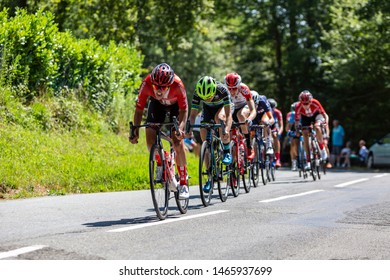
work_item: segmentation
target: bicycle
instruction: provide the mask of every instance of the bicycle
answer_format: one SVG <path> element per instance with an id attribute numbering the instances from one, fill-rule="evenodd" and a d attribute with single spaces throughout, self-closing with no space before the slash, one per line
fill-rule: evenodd
<path id="1" fill-rule="evenodd" d="M 232 173 L 232 190 L 233 196 L 237 197 L 239 195 L 240 187 L 240 180 L 242 180 L 244 189 L 246 193 L 249 193 L 251 186 L 250 179 L 247 184 L 246 179 L 247 169 L 250 165 L 247 158 L 247 151 L 244 137 L 240 131 L 240 125 L 246 125 L 246 122 L 236 123 L 238 122 L 233 122 L 231 130 L 231 149 L 233 158 L 232 167 L 231 165 Z"/>
<path id="2" fill-rule="evenodd" d="M 304 179 L 308 178 L 307 170 L 305 169 L 306 163 L 306 155 L 303 142 L 303 137 L 301 131 L 300 134 L 299 139 L 298 150 L 297 165 L 299 173 L 299 177 L 303 177 Z"/>
<path id="3" fill-rule="evenodd" d="M 307 129 L 309 133 L 309 148 L 311 164 L 311 174 L 313 178 L 314 182 L 317 178 L 321 180 L 320 167 L 323 169 L 325 168 L 325 164 L 321 157 L 319 144 L 317 139 L 315 131 L 312 126 L 306 126 L 301 128 L 303 129 Z"/>
<path id="4" fill-rule="evenodd" d="M 222 141 L 219 137 L 218 129 L 221 128 L 224 132 L 224 123 L 219 124 L 211 123 L 202 123 L 198 125 L 187 123 L 186 132 L 189 133 L 191 127 L 194 128 L 205 128 L 207 131 L 206 136 L 206 140 L 202 143 L 199 161 L 199 183 L 200 195 L 202 203 L 205 207 L 209 206 L 212 196 L 214 188 L 214 184 L 217 183 L 218 192 L 221 201 L 224 202 L 228 199 L 229 187 L 231 185 L 230 166 L 226 166 L 222 164 L 223 154 L 223 146 Z M 206 193 L 203 187 L 208 181 L 210 185 L 210 190 Z"/>
<path id="5" fill-rule="evenodd" d="M 152 146 L 150 150 L 149 163 L 149 180 L 153 203 L 155 211 L 159 219 L 163 220 L 167 217 L 168 211 L 169 200 L 175 198 L 177 206 L 181 214 L 185 214 L 187 211 L 189 202 L 189 198 L 185 199 L 179 199 L 179 193 L 177 190 L 177 180 L 178 176 L 175 172 L 175 153 L 172 140 L 162 129 L 163 126 L 174 127 L 177 135 L 179 135 L 178 123 L 176 117 L 173 117 L 173 122 L 153 123 L 147 123 L 139 125 L 134 125 L 130 121 L 130 139 L 134 138 L 134 129 L 143 127 L 148 128 L 153 128 L 156 132 L 156 141 Z M 169 147 L 169 152 L 165 151 L 164 149 L 162 140 L 168 141 Z M 173 191 L 173 196 L 170 195 Z"/>
<path id="6" fill-rule="evenodd" d="M 252 146 L 255 152 L 255 156 L 252 162 L 250 169 L 250 177 L 252 180 L 254 187 L 258 187 L 259 175 L 260 170 L 263 185 L 266 185 L 268 181 L 270 181 L 271 176 L 270 174 L 270 170 L 272 163 L 270 160 L 270 155 L 267 155 L 267 141 L 265 137 L 264 128 L 265 130 L 266 125 L 251 125 L 249 129 L 254 130 L 254 136 L 252 140 L 253 142 Z"/>

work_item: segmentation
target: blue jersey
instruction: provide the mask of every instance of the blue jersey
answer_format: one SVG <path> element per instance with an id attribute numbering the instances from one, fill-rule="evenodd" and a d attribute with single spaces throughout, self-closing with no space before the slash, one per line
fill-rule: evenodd
<path id="1" fill-rule="evenodd" d="M 272 110 L 269 102 L 266 96 L 260 94 L 258 98 L 256 98 L 257 103 L 256 101 L 255 105 L 257 114 L 256 118 L 260 118 L 265 114 L 263 113 L 272 112 Z"/>

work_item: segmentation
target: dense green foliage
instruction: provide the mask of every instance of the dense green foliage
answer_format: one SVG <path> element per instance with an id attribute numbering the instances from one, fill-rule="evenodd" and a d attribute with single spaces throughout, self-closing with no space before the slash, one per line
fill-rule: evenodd
<path id="1" fill-rule="evenodd" d="M 285 114 L 302 89 L 308 89 L 321 101 L 331 119 L 339 119 L 355 149 L 360 138 L 366 139 L 369 144 L 390 131 L 390 120 L 387 116 L 390 110 L 390 2 L 378 0 L 320 0 L 316 1 L 292 0 L 185 0 L 181 1 L 131 0 L 115 1 L 103 0 L 0 0 L 0 9 L 7 8 L 0 13 L 0 124 L 8 127 L 14 125 L 50 134 L 80 131 L 100 135 L 107 135 L 108 131 L 121 132 L 131 118 L 136 90 L 145 74 L 161 61 L 169 62 L 185 83 L 190 99 L 196 82 L 202 75 L 212 75 L 222 81 L 226 72 L 237 71 L 251 88 L 277 100 L 280 107 Z"/>
<path id="2" fill-rule="evenodd" d="M 130 94 L 139 86 L 142 57 L 136 50 L 125 44 L 116 45 L 113 41 L 104 46 L 100 45 L 95 39 L 77 39 L 69 32 L 59 32 L 53 16 L 50 12 L 45 13 L 39 10 L 36 14 L 29 14 L 24 10 L 17 10 L 15 17 L 9 17 L 5 9 L 0 15 L 2 26 L 0 30 L 0 56 L 1 60 L 0 85 L 5 88 L 10 88 L 15 95 L 25 103 L 35 102 L 37 97 L 47 99 L 53 97 L 57 99 L 75 97 L 87 107 L 103 114 L 109 119 L 114 129 L 118 129 L 118 124 L 122 118 L 128 120 L 129 115 L 121 116 L 125 109 L 129 108 L 134 98 Z"/>

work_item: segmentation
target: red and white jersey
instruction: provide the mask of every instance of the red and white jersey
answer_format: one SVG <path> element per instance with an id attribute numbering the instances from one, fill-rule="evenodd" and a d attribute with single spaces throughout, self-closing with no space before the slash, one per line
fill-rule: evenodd
<path id="1" fill-rule="evenodd" d="M 153 98 L 157 100 L 162 104 L 168 106 L 174 104 L 178 102 L 179 110 L 185 110 L 188 108 L 188 104 L 185 87 L 181 79 L 175 74 L 173 84 L 169 88 L 169 89 L 164 95 L 161 99 L 155 98 L 155 94 L 153 88 L 150 76 L 150 73 L 143 81 L 140 87 L 139 92 L 138 98 L 136 102 L 136 110 L 143 110 L 147 103 L 149 97 Z"/>
<path id="2" fill-rule="evenodd" d="M 233 97 L 232 95 L 232 99 L 234 106 L 235 109 L 239 109 L 245 106 L 250 99 L 252 99 L 252 94 L 249 88 L 246 84 L 243 83 L 242 82 L 238 88 L 238 91 L 236 95 Z"/>
<path id="3" fill-rule="evenodd" d="M 317 114 L 320 114 L 325 115 L 326 113 L 324 109 L 319 101 L 313 98 L 309 107 L 305 108 L 300 101 L 298 103 L 295 108 L 295 114 L 294 118 L 295 122 L 296 122 L 300 121 L 301 117 L 301 116 L 312 117 Z"/>

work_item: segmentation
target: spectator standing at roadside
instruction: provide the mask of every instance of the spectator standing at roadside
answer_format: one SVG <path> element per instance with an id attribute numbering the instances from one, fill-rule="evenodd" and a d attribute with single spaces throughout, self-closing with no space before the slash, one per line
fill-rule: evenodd
<path id="1" fill-rule="evenodd" d="M 343 147 L 344 142 L 345 134 L 344 128 L 340 125 L 339 121 L 335 119 L 333 122 L 332 136 L 331 140 L 332 144 L 331 160 L 331 164 L 334 166 L 336 163 L 339 168 L 340 164 L 340 161 L 341 151 Z"/>

